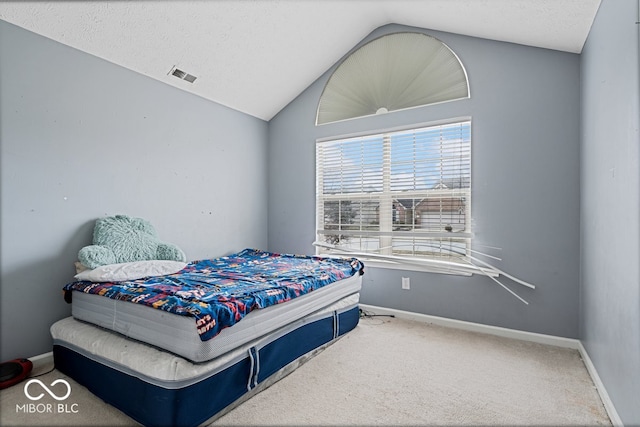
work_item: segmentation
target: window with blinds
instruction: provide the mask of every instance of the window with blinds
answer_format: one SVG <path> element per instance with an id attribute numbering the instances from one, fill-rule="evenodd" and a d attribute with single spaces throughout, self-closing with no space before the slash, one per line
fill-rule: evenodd
<path id="1" fill-rule="evenodd" d="M 471 121 L 465 121 L 351 138 L 318 142 L 316 147 L 317 199 L 317 239 L 320 253 L 338 249 L 353 252 L 385 256 L 463 261 L 470 251 L 471 234 Z"/>

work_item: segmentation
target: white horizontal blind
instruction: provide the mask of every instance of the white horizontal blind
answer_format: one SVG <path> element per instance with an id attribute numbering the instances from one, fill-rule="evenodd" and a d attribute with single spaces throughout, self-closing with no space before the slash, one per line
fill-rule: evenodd
<path id="1" fill-rule="evenodd" d="M 466 257 L 470 248 L 471 188 L 471 143 L 470 120 L 455 123 L 346 139 L 319 142 L 316 147 L 317 195 L 317 241 L 340 248 L 375 254 L 454 260 Z"/>

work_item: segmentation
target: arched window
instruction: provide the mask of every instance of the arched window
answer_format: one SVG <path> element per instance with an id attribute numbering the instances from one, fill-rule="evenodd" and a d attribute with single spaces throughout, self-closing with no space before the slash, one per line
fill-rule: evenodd
<path id="1" fill-rule="evenodd" d="M 466 73 L 462 64 L 456 55 L 440 40 L 422 33 L 404 32 L 386 35 L 373 40 L 364 45 L 350 55 L 342 62 L 330 77 L 322 93 L 318 107 L 316 121 L 317 125 L 458 99 L 469 98 L 469 87 Z"/>

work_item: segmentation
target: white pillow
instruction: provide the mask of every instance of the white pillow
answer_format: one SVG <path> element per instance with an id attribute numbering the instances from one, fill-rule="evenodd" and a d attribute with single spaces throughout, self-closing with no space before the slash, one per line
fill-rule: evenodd
<path id="1" fill-rule="evenodd" d="M 83 280 L 95 282 L 105 282 L 134 280 L 146 277 L 153 277 L 176 273 L 187 266 L 186 262 L 159 260 L 151 260 L 147 261 L 139 261 L 106 265 L 98 267 L 94 269 L 80 272 L 74 276 L 78 280 Z"/>

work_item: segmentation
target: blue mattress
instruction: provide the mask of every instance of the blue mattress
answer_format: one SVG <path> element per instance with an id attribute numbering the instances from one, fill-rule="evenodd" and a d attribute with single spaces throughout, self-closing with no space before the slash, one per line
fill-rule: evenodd
<path id="1" fill-rule="evenodd" d="M 151 375 L 136 368 L 94 353 L 89 346 L 83 346 L 80 339 L 74 343 L 74 336 L 81 337 L 84 330 L 101 335 L 113 342 L 111 351 L 117 351 L 119 346 L 126 346 L 129 353 L 136 347 L 142 352 L 157 352 L 157 359 L 179 357 L 128 339 L 112 332 L 70 318 L 61 320 L 52 326 L 54 345 L 53 351 L 56 368 L 89 389 L 93 393 L 143 425 L 156 426 L 196 426 L 223 414 L 224 410 L 279 378 L 302 360 L 319 349 L 331 344 L 341 336 L 354 329 L 360 320 L 357 300 L 352 298 L 348 304 L 336 305 L 298 320 L 289 325 L 245 345 L 233 354 L 221 359 L 220 363 L 196 364 L 182 359 L 177 363 L 187 371 L 198 372 L 179 378 L 169 378 Z"/>

